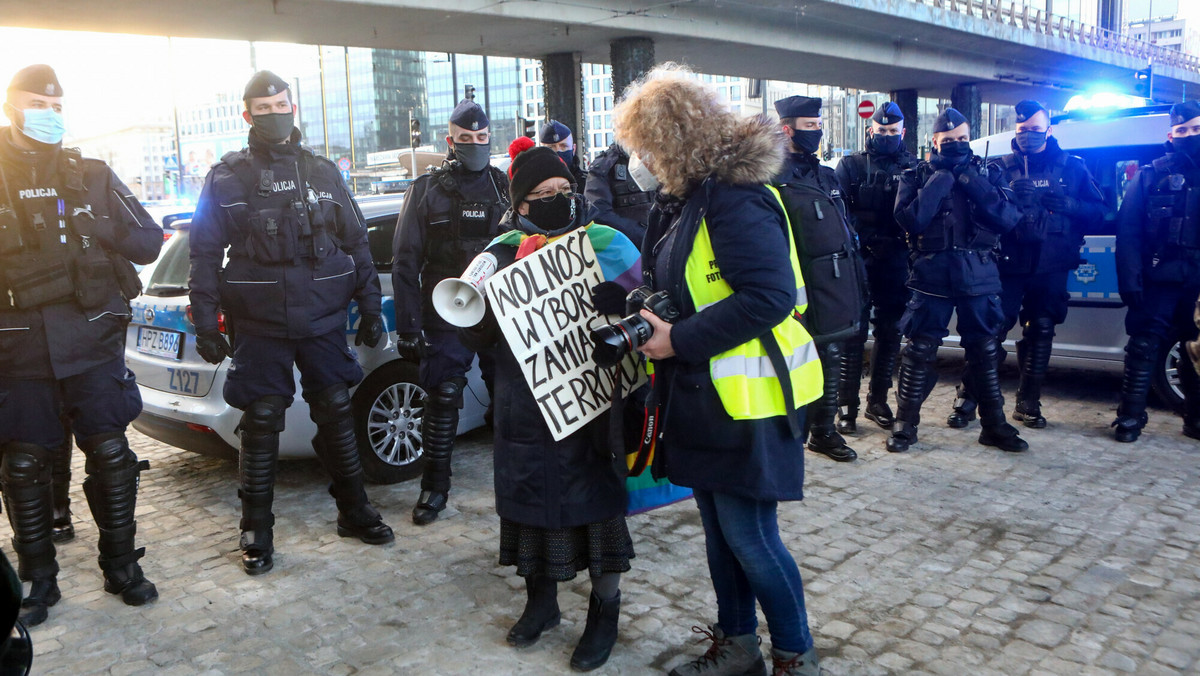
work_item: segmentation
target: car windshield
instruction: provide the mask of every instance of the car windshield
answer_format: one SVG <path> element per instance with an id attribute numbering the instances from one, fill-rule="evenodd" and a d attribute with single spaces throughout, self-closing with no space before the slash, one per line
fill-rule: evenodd
<path id="1" fill-rule="evenodd" d="M 164 248 L 161 257 L 146 283 L 145 294 L 155 296 L 174 296 L 186 294 L 188 290 L 188 280 L 190 263 L 188 242 L 189 232 L 180 228 Z"/>

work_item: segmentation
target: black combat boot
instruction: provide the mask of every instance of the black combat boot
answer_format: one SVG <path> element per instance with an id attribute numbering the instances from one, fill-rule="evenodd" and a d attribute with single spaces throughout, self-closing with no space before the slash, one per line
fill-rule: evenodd
<path id="1" fill-rule="evenodd" d="M 52 471 L 53 513 L 52 540 L 57 543 L 66 542 L 73 539 L 75 535 L 70 508 L 71 466 L 72 444 L 69 431 L 65 436 L 63 443 L 54 453 Z M 64 429 L 69 430 L 69 426 L 64 425 Z"/>
<path id="2" fill-rule="evenodd" d="M 1133 442 L 1137 440 L 1148 419 L 1146 408 L 1151 382 L 1160 345 L 1158 338 L 1150 334 L 1136 334 L 1130 338 L 1125 350 L 1126 353 L 1121 391 L 1121 400 L 1117 413 L 1117 417 L 1112 424 L 1115 439 L 1119 442 Z"/>
<path id="3" fill-rule="evenodd" d="M 99 531 L 99 565 L 104 574 L 106 592 L 120 595 L 126 605 L 139 606 L 154 600 L 158 595 L 155 585 L 146 579 L 138 562 L 144 555 L 146 549 L 133 547 L 137 524 L 134 517 L 140 472 L 149 467 L 147 461 L 140 462 L 130 448 L 123 431 L 91 436 L 80 441 L 80 446 L 88 458 L 85 467 L 87 474 L 83 484 L 84 492 Z"/>
<path id="4" fill-rule="evenodd" d="M 383 523 L 380 515 L 369 502 L 364 485 L 364 474 L 360 462 L 350 395 L 345 384 L 339 384 L 317 393 L 310 405 L 310 415 L 319 428 L 313 444 L 319 458 L 332 479 L 329 491 L 335 500 L 338 510 L 337 533 L 343 537 L 355 537 L 367 544 L 384 544 L 394 541 L 393 530 Z"/>
<path id="5" fill-rule="evenodd" d="M 838 417 L 835 430 L 842 435 L 857 433 L 857 417 L 861 402 L 859 395 L 863 373 L 864 336 L 851 339 L 844 346 L 844 352 L 841 364 L 838 391 Z"/>
<path id="6" fill-rule="evenodd" d="M 1008 452 L 1020 452 L 1028 449 L 1028 444 L 1020 438 L 1015 427 L 1007 423 L 997 369 L 998 353 L 1002 349 L 998 340 L 995 336 L 982 339 L 964 341 L 963 345 L 966 352 L 967 364 L 972 389 L 977 399 L 982 429 L 979 439 L 980 444 L 996 447 Z"/>
<path id="7" fill-rule="evenodd" d="M 810 436 L 807 446 L 809 450 L 823 454 L 838 462 L 850 462 L 857 458 L 856 452 L 846 444 L 844 438 L 836 431 L 835 420 L 838 410 L 838 391 L 843 359 L 841 344 L 834 342 L 818 347 L 824 380 L 823 392 L 821 397 L 807 407 L 807 419 L 810 431 Z"/>
<path id="8" fill-rule="evenodd" d="M 543 632 L 558 625 L 562 619 L 557 598 L 557 582 L 544 575 L 533 575 L 525 578 L 527 597 L 526 605 L 520 617 L 508 633 L 506 641 L 516 647 L 525 647 L 536 643 Z"/>
<path id="9" fill-rule="evenodd" d="M 900 349 L 899 336 L 883 336 L 877 331 L 872 353 L 871 375 L 869 383 L 866 412 L 864 416 L 884 429 L 891 429 L 896 418 L 888 404 L 888 392 L 892 386 L 892 381 Z"/>
<path id="10" fill-rule="evenodd" d="M 255 401 L 245 409 L 240 425 L 241 448 L 239 470 L 241 488 L 239 492 L 242 508 L 240 545 L 242 566 L 247 575 L 260 575 L 273 569 L 273 487 L 276 480 L 279 445 L 279 432 L 283 431 L 287 402 L 284 397 L 270 396 Z"/>
<path id="11" fill-rule="evenodd" d="M 937 380 L 937 373 L 934 366 L 938 344 L 933 341 L 923 338 L 911 340 L 902 353 L 899 378 L 897 386 L 897 413 L 890 436 L 886 443 L 887 450 L 891 452 L 905 452 L 917 439 L 917 430 L 920 420 L 920 409 L 926 397 Z"/>
<path id="12" fill-rule="evenodd" d="M 459 419 L 459 410 L 462 406 L 462 388 L 466 385 L 459 379 L 452 379 L 443 383 L 428 394 L 422 421 L 422 450 L 426 462 L 423 472 L 421 484 L 422 491 L 412 513 L 413 522 L 417 525 L 426 525 L 436 520 L 447 504 L 451 481 L 451 457 Z"/>
<path id="13" fill-rule="evenodd" d="M 593 590 L 589 598 L 589 608 L 585 628 L 578 644 L 572 655 L 570 663 L 573 670 L 583 672 L 591 671 L 603 665 L 609 657 L 617 639 L 621 596 L 619 590 L 613 598 L 601 600 Z"/>
<path id="14" fill-rule="evenodd" d="M 947 426 L 956 429 L 964 429 L 977 418 L 977 404 L 973 396 L 969 391 L 969 387 L 964 378 L 964 382 L 956 387 L 956 398 L 953 403 L 952 413 L 947 416 Z"/>
<path id="15" fill-rule="evenodd" d="M 1023 339 L 1017 343 L 1017 349 L 1020 372 L 1020 379 L 1013 418 L 1029 428 L 1037 429 L 1046 428 L 1047 422 L 1040 409 L 1040 396 L 1047 372 L 1053 344 L 1054 332 L 1054 322 L 1048 318 L 1040 318 L 1028 323 L 1023 330 Z"/>
<path id="16" fill-rule="evenodd" d="M 51 532 L 52 516 L 51 473 L 52 451 L 37 445 L 18 442 L 9 442 L 0 446 L 0 487 L 13 534 L 12 545 L 17 557 L 19 579 L 32 582 L 30 593 L 22 600 L 19 618 L 27 627 L 43 623 L 48 618 L 48 609 L 62 598 L 55 579 L 59 570 Z"/>

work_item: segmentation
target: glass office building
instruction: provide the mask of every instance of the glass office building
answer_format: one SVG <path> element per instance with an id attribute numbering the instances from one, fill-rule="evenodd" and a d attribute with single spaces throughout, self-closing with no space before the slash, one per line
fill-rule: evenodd
<path id="1" fill-rule="evenodd" d="M 522 75 L 520 61 L 514 58 L 442 53 L 426 53 L 425 59 L 427 94 L 431 124 L 423 139 L 425 143 L 434 145 L 440 150 L 445 150 L 449 118 L 456 104 L 465 97 L 467 86 L 474 87 L 475 101 L 483 107 L 491 122 L 492 154 L 503 154 L 515 136 L 515 119 L 522 105 L 521 94 Z"/>

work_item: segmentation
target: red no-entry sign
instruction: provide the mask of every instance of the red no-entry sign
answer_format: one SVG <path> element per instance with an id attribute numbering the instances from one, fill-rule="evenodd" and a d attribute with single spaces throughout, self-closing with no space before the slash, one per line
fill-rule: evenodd
<path id="1" fill-rule="evenodd" d="M 864 119 L 870 118 L 875 113 L 875 104 L 869 100 L 864 100 L 857 106 L 858 115 Z"/>

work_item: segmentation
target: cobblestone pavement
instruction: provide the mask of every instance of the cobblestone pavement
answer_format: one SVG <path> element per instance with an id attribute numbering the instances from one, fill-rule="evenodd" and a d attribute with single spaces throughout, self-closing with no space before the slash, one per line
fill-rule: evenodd
<path id="1" fill-rule="evenodd" d="M 1046 401 L 1049 429 L 1025 433 L 1033 448 L 1026 454 L 1008 454 L 973 443 L 978 431 L 945 428 L 957 364 L 948 362 L 928 407 L 919 445 L 903 456 L 885 452 L 883 432 L 873 427 L 855 439 L 860 461 L 846 466 L 809 454 L 806 501 L 780 506 L 781 529 L 803 570 L 811 624 L 826 674 L 1195 674 L 1200 665 L 1200 444 L 1179 436 L 1180 419 L 1156 409 L 1140 443 L 1116 444 L 1108 434 L 1119 376 L 1056 368 Z M 496 565 L 499 522 L 493 511 L 489 434 L 479 430 L 461 441 L 450 508 L 434 526 L 418 528 L 408 519 L 417 484 L 370 487 L 369 493 L 398 535 L 394 545 L 374 548 L 336 537 L 334 506 L 317 462 L 284 463 L 276 495 L 276 562 L 274 572 L 252 579 L 241 572 L 238 560 L 235 464 L 184 453 L 132 433 L 137 452 L 153 464 L 143 476 L 138 516 L 147 574 L 159 587 L 161 599 L 144 608 L 128 608 L 103 591 L 95 560 L 96 531 L 82 499 L 82 456 L 75 460 L 77 539 L 60 547 L 62 600 L 34 633 L 37 674 L 209 674 L 248 672 L 272 674 L 563 674 L 585 618 L 589 587 L 585 577 L 559 587 L 564 622 L 531 648 L 516 651 L 503 640 L 525 601 L 521 580 Z M 630 519 L 638 556 L 624 581 L 621 638 L 603 674 L 657 674 L 702 651 L 689 627 L 714 621 L 715 607 L 704 561 L 703 532 L 691 501 Z"/>

